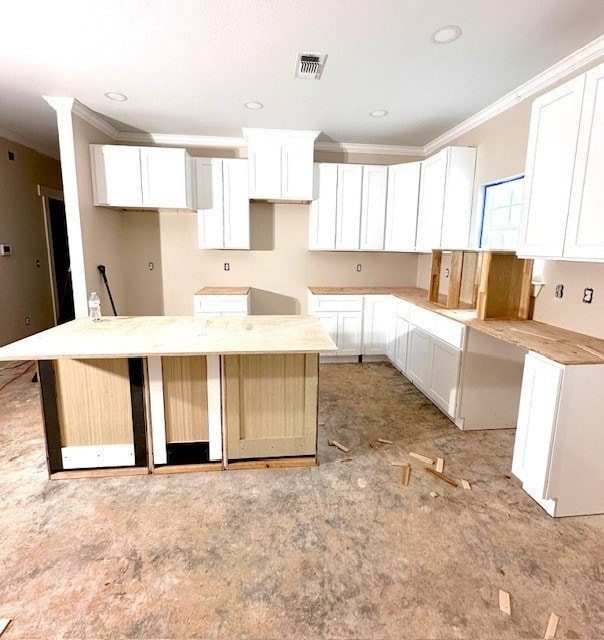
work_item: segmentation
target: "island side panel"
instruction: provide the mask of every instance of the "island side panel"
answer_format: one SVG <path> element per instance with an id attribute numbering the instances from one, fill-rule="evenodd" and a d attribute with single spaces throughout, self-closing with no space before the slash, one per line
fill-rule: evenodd
<path id="1" fill-rule="evenodd" d="M 293 456 L 314 456 L 316 452 L 317 400 L 318 371 L 316 354 L 260 354 L 253 355 L 225 356 L 225 415 L 229 460 L 271 458 Z"/>

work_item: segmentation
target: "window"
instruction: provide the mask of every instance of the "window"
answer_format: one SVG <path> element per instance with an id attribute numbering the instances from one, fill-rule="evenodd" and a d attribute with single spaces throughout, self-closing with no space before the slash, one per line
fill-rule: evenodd
<path id="1" fill-rule="evenodd" d="M 480 247 L 486 249 L 494 249 L 517 250 L 518 237 L 523 197 L 523 190 L 524 176 L 519 176 L 484 185 L 484 199 L 480 240 Z"/>

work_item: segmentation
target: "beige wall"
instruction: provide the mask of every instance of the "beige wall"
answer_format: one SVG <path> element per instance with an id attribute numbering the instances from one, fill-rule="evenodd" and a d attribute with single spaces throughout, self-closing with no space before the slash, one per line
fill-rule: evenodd
<path id="1" fill-rule="evenodd" d="M 13 253 L 10 257 L 0 257 L 0 303 L 2 307 L 0 314 L 0 346 L 50 327 L 54 324 L 42 198 L 37 195 L 37 184 L 56 189 L 62 188 L 59 161 L 0 137 L 0 243 L 11 245 Z M 8 150 L 15 153 L 15 161 L 8 160 Z M 31 318 L 29 327 L 25 322 L 26 317 Z M 40 267 L 36 267 L 36 260 L 40 260 Z"/>

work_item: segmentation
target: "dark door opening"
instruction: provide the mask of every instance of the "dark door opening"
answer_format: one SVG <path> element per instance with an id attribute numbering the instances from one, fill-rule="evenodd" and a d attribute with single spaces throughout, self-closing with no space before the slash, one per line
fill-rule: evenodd
<path id="1" fill-rule="evenodd" d="M 55 289 L 56 320 L 58 325 L 75 319 L 75 313 L 71 273 L 66 219 L 64 201 L 50 197 L 48 197 L 48 213 L 50 225 L 50 243 L 52 250 L 52 257 L 51 261 L 53 272 L 50 276 L 54 279 Z"/>

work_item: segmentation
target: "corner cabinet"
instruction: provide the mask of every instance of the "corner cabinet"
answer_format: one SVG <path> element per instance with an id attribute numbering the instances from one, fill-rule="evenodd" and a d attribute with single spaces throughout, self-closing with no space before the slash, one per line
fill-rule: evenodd
<path id="1" fill-rule="evenodd" d="M 552 516 L 586 515 L 604 512 L 604 468 L 601 462 L 601 452 L 604 448 L 604 434 L 601 417 L 604 412 L 604 400 L 601 393 L 604 383 L 604 365 L 562 365 L 530 351 L 525 360 L 512 468 L 513 473 L 523 484 L 523 489 Z"/>
<path id="2" fill-rule="evenodd" d="M 309 292 L 308 297 L 308 313 L 316 317 L 338 347 L 338 351 L 327 355 L 324 357 L 344 356 L 357 358 L 361 354 L 363 330 L 363 295 L 346 296 L 342 295 L 314 295 Z"/>
<path id="3" fill-rule="evenodd" d="M 522 256 L 597 261 L 604 261 L 604 227 L 601 222 L 601 213 L 604 203 L 601 185 L 601 177 L 604 170 L 604 63 L 534 100 L 532 109 L 525 176 L 525 202 L 521 224 L 518 254 Z"/>
<path id="4" fill-rule="evenodd" d="M 242 159 L 195 158 L 195 171 L 197 187 L 198 231 L 198 247 L 208 249 L 250 249 L 250 227 L 247 161 Z"/>
<path id="5" fill-rule="evenodd" d="M 96 206 L 143 209 L 194 209 L 194 185 L 192 159 L 185 149 L 154 147 L 138 147 L 122 145 L 90 145 L 91 164 L 93 181 L 93 199 Z"/>

